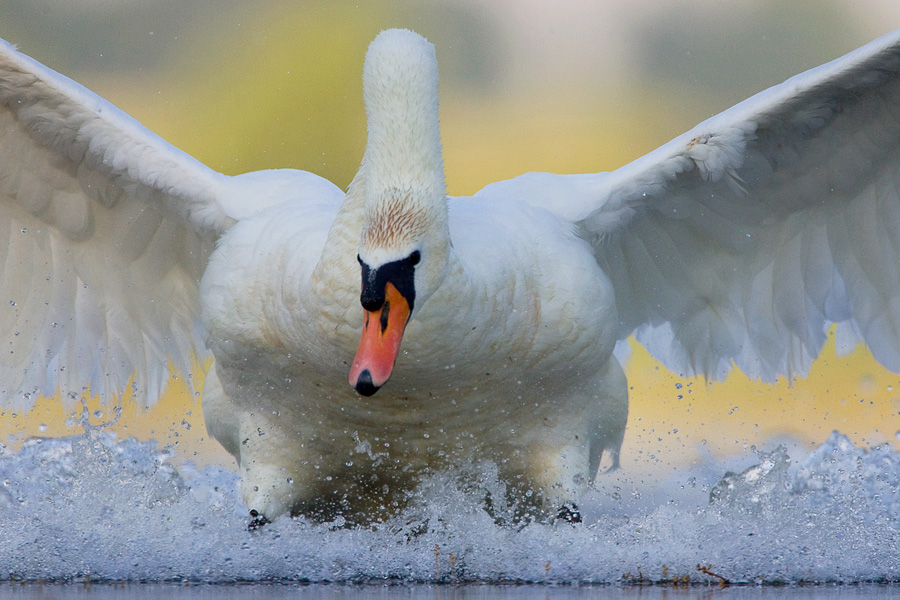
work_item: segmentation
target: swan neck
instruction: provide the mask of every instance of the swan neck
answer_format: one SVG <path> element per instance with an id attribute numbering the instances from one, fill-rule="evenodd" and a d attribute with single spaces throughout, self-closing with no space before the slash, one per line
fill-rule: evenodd
<path id="1" fill-rule="evenodd" d="M 426 210 L 433 213 L 430 218 L 445 221 L 447 209 L 438 116 L 438 81 L 437 64 L 433 46 L 423 38 L 409 31 L 393 30 L 381 34 L 372 44 L 367 54 L 363 80 L 364 94 L 368 123 L 368 137 L 363 166 L 365 181 L 367 213 L 404 210 Z"/>

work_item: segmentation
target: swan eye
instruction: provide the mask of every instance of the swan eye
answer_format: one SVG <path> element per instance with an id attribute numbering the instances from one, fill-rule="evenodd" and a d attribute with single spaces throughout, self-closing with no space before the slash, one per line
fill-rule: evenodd
<path id="1" fill-rule="evenodd" d="M 410 254 L 410 255 L 407 259 L 409 265 L 414 266 L 418 264 L 421 259 L 421 253 L 417 250 Z"/>

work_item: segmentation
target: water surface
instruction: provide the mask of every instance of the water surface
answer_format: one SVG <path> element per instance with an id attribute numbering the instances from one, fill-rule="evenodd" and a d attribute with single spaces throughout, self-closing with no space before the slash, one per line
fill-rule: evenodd
<path id="1" fill-rule="evenodd" d="M 837 433 L 811 453 L 793 459 L 781 447 L 749 456 L 754 464 L 737 474 L 726 474 L 727 465 L 714 462 L 636 480 L 625 474 L 605 476 L 581 505 L 585 523 L 499 525 L 483 508 L 485 496 L 502 497 L 503 488 L 490 464 L 426 478 L 400 514 L 371 528 L 353 529 L 285 517 L 255 532 L 247 531 L 247 510 L 239 499 L 237 474 L 223 468 L 172 464 L 171 455 L 152 442 L 118 439 L 91 428 L 83 435 L 59 439 L 32 439 L 17 452 L 0 457 L 0 578 L 28 582 L 182 582 L 223 584 L 241 582 L 356 583 L 465 583 L 614 584 L 624 593 L 658 593 L 637 584 L 662 581 L 666 590 L 689 582 L 713 589 L 717 583 L 774 584 L 889 582 L 900 580 L 900 454 L 885 446 L 862 450 Z M 438 594 L 507 593 L 507 588 L 436 587 Z M 204 588 L 178 588 L 180 593 L 205 594 Z M 220 593 L 257 593 L 216 586 Z M 402 593 L 433 593 L 417 586 Z M 538 587 L 535 595 L 563 591 Z M 5 589 L 26 595 L 32 587 Z M 129 587 L 129 595 L 150 588 Z M 589 593 L 609 592 L 608 586 Z M 302 588 L 313 595 L 318 588 Z"/>

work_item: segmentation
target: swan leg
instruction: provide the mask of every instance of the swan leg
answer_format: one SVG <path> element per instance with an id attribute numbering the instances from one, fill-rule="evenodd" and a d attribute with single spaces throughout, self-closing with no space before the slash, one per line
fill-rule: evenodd
<path id="1" fill-rule="evenodd" d="M 244 456 L 241 462 L 241 489 L 243 498 L 253 520 L 251 524 L 255 523 L 264 524 L 289 511 L 295 503 L 297 491 L 294 487 L 295 478 L 290 475 L 284 468 L 269 464 L 262 464 L 257 461 Z"/>
<path id="2" fill-rule="evenodd" d="M 626 382 L 623 370 L 615 358 L 611 358 L 607 365 L 587 381 L 585 386 L 572 392 L 565 401 L 558 401 L 562 415 L 554 425 L 539 436 L 530 440 L 525 450 L 526 478 L 537 494 L 536 504 L 547 515 L 573 523 L 582 521 L 577 505 L 587 487 L 592 484 L 601 467 L 611 470 L 618 466 L 618 457 L 625 430 L 628 403 Z"/>
<path id="3" fill-rule="evenodd" d="M 553 445 L 549 444 L 536 447 L 531 450 L 527 478 L 529 487 L 533 488 L 533 495 L 524 495 L 532 499 L 532 503 L 539 514 L 552 519 L 559 518 L 572 521 L 578 512 L 577 505 L 588 483 L 587 470 L 588 459 L 586 444 L 573 443 L 553 450 Z M 583 439 L 583 435 L 576 434 L 572 437 Z"/>
<path id="4" fill-rule="evenodd" d="M 203 388 L 201 404 L 207 431 L 216 440 L 233 456 L 239 461 L 240 457 L 240 425 L 239 416 L 242 412 L 228 400 L 217 372 L 215 361 L 207 372 Z"/>
<path id="5" fill-rule="evenodd" d="M 208 371 L 203 390 L 202 406 L 208 432 L 236 459 L 240 468 L 242 496 L 251 516 L 250 528 L 254 530 L 293 508 L 301 492 L 299 484 L 295 486 L 294 482 L 302 481 L 295 473 L 291 473 L 280 464 L 292 464 L 281 456 L 280 450 L 292 447 L 293 443 L 287 443 L 282 428 L 267 423 L 257 415 L 249 414 L 230 399 L 225 392 L 214 364 Z"/>
<path id="6" fill-rule="evenodd" d="M 591 484 L 598 474 L 612 471 L 618 468 L 620 450 L 623 442 L 628 412 L 628 386 L 624 371 L 615 357 L 610 357 L 606 367 L 592 383 L 592 405 L 594 409 L 591 420 L 591 424 L 588 471 Z"/>

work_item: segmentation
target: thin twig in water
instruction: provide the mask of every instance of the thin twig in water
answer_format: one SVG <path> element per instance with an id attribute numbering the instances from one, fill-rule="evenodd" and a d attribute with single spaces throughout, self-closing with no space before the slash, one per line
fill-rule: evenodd
<path id="1" fill-rule="evenodd" d="M 726 587 L 731 584 L 726 578 L 716 573 L 711 570 L 711 565 L 703 566 L 697 563 L 697 570 L 711 577 L 717 578 L 719 580 L 719 584 L 722 588 Z"/>

